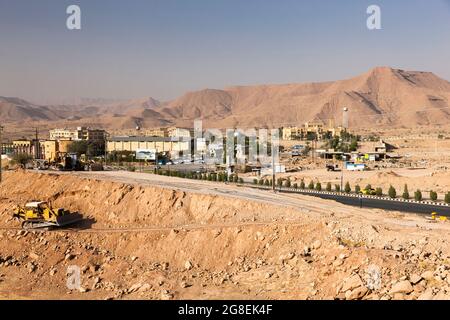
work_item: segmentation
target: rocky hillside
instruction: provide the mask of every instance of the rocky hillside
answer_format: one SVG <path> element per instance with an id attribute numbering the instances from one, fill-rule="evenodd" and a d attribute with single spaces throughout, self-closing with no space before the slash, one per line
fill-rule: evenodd
<path id="1" fill-rule="evenodd" d="M 10 98 L 0 98 L 0 114 L 3 122 L 14 122 L 26 120 L 41 120 L 45 121 L 64 120 L 84 120 L 88 123 L 96 122 L 107 128 L 121 129 L 130 128 L 135 126 L 150 127 L 171 125 L 192 126 L 194 119 L 203 119 L 206 127 L 234 127 L 268 126 L 277 127 L 319 119 L 328 122 L 331 118 L 337 124 L 342 123 L 342 107 L 349 107 L 349 124 L 353 127 L 372 127 L 377 126 L 414 127 L 418 125 L 426 125 L 447 124 L 450 119 L 449 107 L 450 93 L 450 83 L 429 72 L 406 71 L 387 67 L 377 67 L 364 74 L 350 79 L 331 82 L 276 85 L 241 86 L 227 88 L 223 90 L 208 89 L 188 93 L 172 101 L 163 103 L 152 98 L 123 101 L 108 101 L 84 100 L 81 105 L 55 106 L 37 106 L 20 99 Z"/>

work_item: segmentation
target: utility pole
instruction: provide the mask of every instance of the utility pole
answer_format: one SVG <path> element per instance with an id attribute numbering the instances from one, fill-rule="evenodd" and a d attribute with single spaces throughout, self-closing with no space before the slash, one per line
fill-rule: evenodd
<path id="1" fill-rule="evenodd" d="M 349 122 L 348 119 L 348 108 L 346 107 L 343 108 L 342 124 L 343 130 L 346 131 L 348 127 Z M 343 174 L 345 163 L 345 155 L 343 152 L 342 157 L 341 178 L 341 185 L 340 190 L 342 193 L 343 189 Z M 342 131 L 341 134 L 341 141 L 343 141 L 342 138 Z"/>
<path id="2" fill-rule="evenodd" d="M 1 157 L 3 153 L 3 149 L 2 134 L 3 128 L 0 124 L 0 184 L 2 181 L 2 159 Z"/>
<path id="3" fill-rule="evenodd" d="M 105 166 L 107 166 L 107 149 L 108 145 L 107 141 L 108 137 L 108 134 L 105 130 L 104 135 L 104 152 L 105 162 Z"/>
<path id="4" fill-rule="evenodd" d="M 275 178 L 276 174 L 275 165 L 275 159 L 274 144 L 272 140 L 271 139 L 271 143 L 272 149 L 271 147 L 272 164 L 272 189 L 274 193 L 275 191 Z"/>
<path id="5" fill-rule="evenodd" d="M 39 136 L 38 129 L 36 126 L 35 131 L 35 136 L 34 153 L 34 158 L 36 159 L 40 159 L 40 153 Z"/>

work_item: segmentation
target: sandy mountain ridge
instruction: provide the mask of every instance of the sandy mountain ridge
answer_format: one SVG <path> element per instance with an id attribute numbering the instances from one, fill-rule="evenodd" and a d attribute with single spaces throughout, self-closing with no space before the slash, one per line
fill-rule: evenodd
<path id="1" fill-rule="evenodd" d="M 77 105 L 39 106 L 17 98 L 0 97 L 0 117 L 3 122 L 32 121 L 70 121 L 95 123 L 106 128 L 120 129 L 131 128 L 137 125 L 149 127 L 173 125 L 192 126 L 194 119 L 202 119 L 207 127 L 226 127 L 279 126 L 320 119 L 326 122 L 332 118 L 336 124 L 342 123 L 342 110 L 344 106 L 349 108 L 349 123 L 351 127 L 369 127 L 380 126 L 413 127 L 418 125 L 445 124 L 450 120 L 450 83 L 430 72 L 407 71 L 385 67 L 377 67 L 351 79 L 330 82 L 274 85 L 236 86 L 226 88 L 222 90 L 208 89 L 187 93 L 177 99 L 167 102 L 161 102 L 151 97 L 140 99 L 121 101 L 112 101 L 86 99 Z"/>

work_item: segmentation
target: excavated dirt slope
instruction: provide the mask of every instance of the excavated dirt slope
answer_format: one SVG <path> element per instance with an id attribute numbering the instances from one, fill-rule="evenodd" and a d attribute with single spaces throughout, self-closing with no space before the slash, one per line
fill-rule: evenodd
<path id="1" fill-rule="evenodd" d="M 332 211 L 325 200 L 317 200 L 319 209 L 323 203 L 323 210 L 307 210 L 301 207 L 296 208 L 215 195 L 190 193 L 142 185 L 66 175 L 31 173 L 18 171 L 6 173 L 4 182 L 0 186 L 0 298 L 103 299 L 179 299 L 183 298 L 316 299 L 419 299 L 447 298 L 450 292 L 449 255 L 447 242 L 450 227 L 445 223 L 431 224 L 422 217 L 373 210 L 365 211 L 336 204 Z M 31 200 L 47 200 L 57 207 L 62 207 L 82 213 L 86 220 L 75 228 L 45 232 L 30 232 L 21 230 L 18 223 L 10 218 L 15 203 L 22 204 Z M 81 287 L 76 290 L 67 289 L 67 273 L 68 266 L 78 266 L 81 270 Z M 306 197 L 300 197 L 306 207 L 313 199 Z"/>

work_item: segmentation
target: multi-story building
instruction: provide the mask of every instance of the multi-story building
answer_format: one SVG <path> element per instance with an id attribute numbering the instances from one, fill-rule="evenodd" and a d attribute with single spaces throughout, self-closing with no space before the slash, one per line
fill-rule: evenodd
<path id="1" fill-rule="evenodd" d="M 57 140 L 61 139 L 74 140 L 78 140 L 78 132 L 77 130 L 61 129 L 52 129 L 54 130 L 50 130 L 49 135 L 50 133 L 50 140 Z"/>
<path id="2" fill-rule="evenodd" d="M 56 129 L 50 130 L 50 140 L 58 140 L 62 139 L 64 140 L 83 141 L 104 142 L 105 140 L 106 134 L 105 130 L 96 129 L 92 129 L 87 127 L 78 127 L 74 130 L 68 129 Z"/>
<path id="3" fill-rule="evenodd" d="M 306 139 L 309 135 L 313 135 L 319 138 L 319 139 L 324 136 L 327 135 L 334 137 L 334 136 L 338 136 L 342 133 L 343 129 L 342 127 L 335 127 L 334 123 L 331 119 L 327 127 L 323 122 L 319 120 L 314 121 L 307 122 L 302 126 L 298 126 L 286 127 L 282 128 L 282 136 L 283 140 L 301 140 Z"/>
<path id="4" fill-rule="evenodd" d="M 171 127 L 167 129 L 168 133 L 168 137 L 181 138 L 190 138 L 194 136 L 194 129 L 192 128 L 183 128 L 175 127 Z"/>
<path id="5" fill-rule="evenodd" d="M 14 151 L 13 144 L 9 142 L 7 143 L 2 143 L 1 146 L 1 154 L 6 154 L 4 155 L 12 154 Z"/>
<path id="6" fill-rule="evenodd" d="M 159 137 L 137 136 L 125 136 L 121 137 L 112 137 L 107 140 L 107 153 L 126 151 L 135 152 L 139 149 L 154 150 L 159 153 L 167 153 L 173 156 L 179 156 L 181 152 L 191 154 L 191 139 L 176 138 L 168 137 Z"/>
<path id="7" fill-rule="evenodd" d="M 304 130 L 300 127 L 285 127 L 283 128 L 282 129 L 282 139 L 285 140 L 296 140 L 301 139 Z"/>
<path id="8" fill-rule="evenodd" d="M 50 161 L 55 161 L 58 157 L 58 141 L 54 140 L 47 140 L 43 142 L 44 159 Z"/>
<path id="9" fill-rule="evenodd" d="M 168 128 L 157 128 L 155 129 L 149 129 L 145 130 L 142 132 L 144 136 L 155 137 L 169 137 L 169 132 Z"/>
<path id="10" fill-rule="evenodd" d="M 34 139 L 30 140 L 26 139 L 20 139 L 16 140 L 12 140 L 12 153 L 16 154 L 20 154 L 20 153 L 29 155 L 36 159 L 41 159 L 44 157 L 43 140 L 38 140 Z"/>

